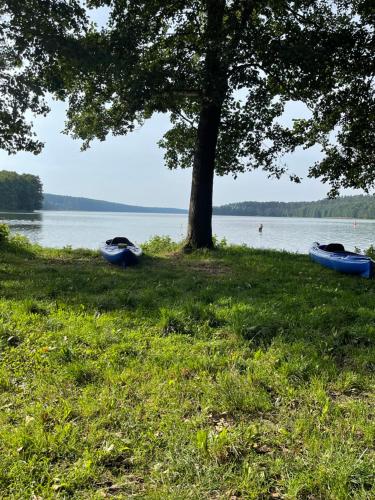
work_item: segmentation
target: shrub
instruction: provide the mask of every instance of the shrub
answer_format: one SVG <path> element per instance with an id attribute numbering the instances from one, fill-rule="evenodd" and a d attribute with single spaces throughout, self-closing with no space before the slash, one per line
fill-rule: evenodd
<path id="1" fill-rule="evenodd" d="M 9 242 L 12 246 L 13 250 L 17 251 L 32 251 L 33 246 L 29 239 L 25 236 L 20 234 L 16 234 L 9 237 Z"/>
<path id="2" fill-rule="evenodd" d="M 365 250 L 364 254 L 370 257 L 374 260 L 375 260 L 375 246 L 373 245 L 372 245 L 366 250 Z"/>
<path id="3" fill-rule="evenodd" d="M 221 240 L 217 235 L 213 235 L 212 239 L 213 239 L 214 248 L 219 249 L 227 249 L 229 245 L 227 240 L 224 236 Z"/>
<path id="4" fill-rule="evenodd" d="M 181 244 L 175 242 L 168 236 L 154 236 L 148 241 L 142 244 L 142 249 L 146 252 L 156 254 L 163 254 L 175 251 L 180 248 Z"/>
<path id="5" fill-rule="evenodd" d="M 4 224 L 0 224 L 0 243 L 5 242 L 9 239 L 10 233 L 10 231 L 8 225 Z"/>

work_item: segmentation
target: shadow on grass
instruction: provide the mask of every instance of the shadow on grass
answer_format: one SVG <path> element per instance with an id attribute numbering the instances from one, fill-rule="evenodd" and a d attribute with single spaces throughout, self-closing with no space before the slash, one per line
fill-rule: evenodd
<path id="1" fill-rule="evenodd" d="M 5 299 L 21 301 L 30 300 L 40 301 L 46 303 L 61 303 L 74 308 L 83 306 L 90 310 L 114 311 L 127 306 L 133 307 L 134 302 L 131 298 L 139 280 L 135 277 L 141 274 L 144 281 L 144 267 L 150 266 L 150 258 L 146 258 L 144 262 L 137 269 L 116 267 L 108 264 L 95 251 L 66 249 L 58 250 L 36 249 L 32 246 L 19 246 L 4 242 L 0 248 L 0 295 Z"/>
<path id="2" fill-rule="evenodd" d="M 196 334 L 198 330 L 212 333 L 226 331 L 237 336 L 252 348 L 268 348 L 277 336 L 289 342 L 302 342 L 320 347 L 319 352 L 332 354 L 340 363 L 345 362 L 348 352 L 354 348 L 369 349 L 374 346 L 375 316 L 373 305 L 375 290 L 374 281 L 337 274 L 310 262 L 306 256 L 238 247 L 186 255 L 177 252 L 162 256 L 145 255 L 138 266 L 123 269 L 106 263 L 97 252 L 71 249 L 50 250 L 4 244 L 0 251 L 0 294 L 4 299 L 28 302 L 29 312 L 47 311 L 59 306 L 95 314 L 125 312 L 151 324 L 160 324 L 162 335 L 179 334 Z"/>

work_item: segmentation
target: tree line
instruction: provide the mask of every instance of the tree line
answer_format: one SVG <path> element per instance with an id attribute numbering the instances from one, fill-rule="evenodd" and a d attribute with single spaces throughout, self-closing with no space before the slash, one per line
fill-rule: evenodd
<path id="1" fill-rule="evenodd" d="M 106 201 L 81 197 L 76 197 L 44 193 L 43 200 L 43 210 L 89 211 L 112 212 L 154 213 L 186 213 L 187 211 L 183 209 L 162 207 L 146 207 Z"/>
<path id="2" fill-rule="evenodd" d="M 342 217 L 348 218 L 375 219 L 375 196 L 368 196 L 360 195 L 358 196 L 349 196 L 332 199 L 327 199 L 310 202 L 278 202 L 274 201 L 268 202 L 260 202 L 248 201 L 228 204 L 214 208 L 214 214 L 219 215 L 260 216 L 289 217 L 314 217 L 318 218 L 333 217 L 339 218 Z"/>
<path id="3" fill-rule="evenodd" d="M 0 210 L 11 211 L 31 211 L 41 209 L 43 199 L 42 184 L 39 177 L 29 174 L 18 174 L 14 172 L 4 170 L 0 172 Z"/>

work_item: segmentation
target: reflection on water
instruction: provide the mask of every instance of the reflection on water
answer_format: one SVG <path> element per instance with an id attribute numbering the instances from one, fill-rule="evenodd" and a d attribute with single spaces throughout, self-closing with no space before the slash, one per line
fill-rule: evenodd
<path id="1" fill-rule="evenodd" d="M 0 212 L 0 222 L 5 222 L 10 228 L 12 233 L 19 233 L 27 236 L 30 240 L 34 242 L 38 242 L 42 234 L 43 214 L 42 212 L 23 212 L 25 213 L 17 212 L 18 213 L 12 212 Z"/>
<path id="2" fill-rule="evenodd" d="M 23 221 L 41 221 L 43 216 L 43 212 L 37 211 L 39 212 L 0 212 L 0 219 L 9 221 L 8 224 L 11 224 L 13 220 L 14 221 L 20 220 Z"/>
<path id="3" fill-rule="evenodd" d="M 155 235 L 167 235 L 176 240 L 182 240 L 186 233 L 187 225 L 187 215 L 179 214 L 148 214 L 97 212 L 64 212 L 42 211 L 33 213 L 0 213 L 0 221 L 9 224 L 11 232 L 24 234 L 32 241 L 48 247 L 62 247 L 70 244 L 73 248 L 84 247 L 96 249 L 101 242 L 115 236 L 125 236 L 140 244 Z M 219 239 L 226 238 L 229 243 L 245 244 L 252 247 L 282 249 L 295 252 L 307 253 L 312 242 L 317 241 L 322 243 L 341 242 L 347 249 L 352 250 L 356 247 L 364 249 L 375 243 L 374 238 L 375 220 L 361 220 L 335 219 L 288 218 L 266 217 L 213 216 L 213 230 Z M 258 232 L 259 224 L 263 224 L 263 232 Z"/>

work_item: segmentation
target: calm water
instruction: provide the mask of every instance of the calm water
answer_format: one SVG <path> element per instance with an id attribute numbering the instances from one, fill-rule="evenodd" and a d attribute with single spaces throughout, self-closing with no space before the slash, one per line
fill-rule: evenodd
<path id="1" fill-rule="evenodd" d="M 61 247 L 69 245 L 73 247 L 97 248 L 100 242 L 112 237 L 122 235 L 138 243 L 142 243 L 154 235 L 168 235 L 175 240 L 182 240 L 186 233 L 187 216 L 178 214 L 155 214 L 84 212 L 66 212 L 42 211 L 35 213 L 0 213 L 0 221 L 9 224 L 12 232 L 25 235 L 32 241 L 48 247 Z M 312 241 L 327 242 L 341 242 L 350 250 L 356 247 L 363 249 L 375 243 L 374 233 L 375 227 L 375 220 L 362 220 L 355 222 L 348 219 L 329 219 L 213 216 L 213 232 L 220 238 L 225 237 L 229 243 L 245 244 L 252 247 L 281 249 L 303 253 L 307 253 Z M 263 233 L 258 232 L 259 223 L 263 223 Z"/>

